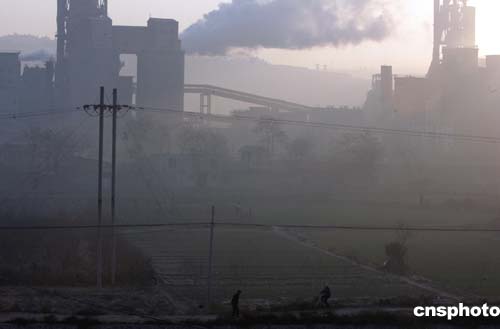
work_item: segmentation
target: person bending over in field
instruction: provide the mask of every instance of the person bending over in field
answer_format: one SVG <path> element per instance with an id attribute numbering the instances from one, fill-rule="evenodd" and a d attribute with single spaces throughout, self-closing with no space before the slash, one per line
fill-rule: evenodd
<path id="1" fill-rule="evenodd" d="M 238 290 L 235 295 L 233 295 L 231 302 L 232 306 L 233 314 L 232 312 L 233 317 L 239 317 L 240 315 L 240 311 L 239 306 L 240 296 L 242 292 L 241 290 Z"/>
<path id="2" fill-rule="evenodd" d="M 329 302 L 328 302 L 331 297 L 331 291 L 329 287 L 327 285 L 320 293 L 320 305 L 324 307 L 330 307 Z"/>

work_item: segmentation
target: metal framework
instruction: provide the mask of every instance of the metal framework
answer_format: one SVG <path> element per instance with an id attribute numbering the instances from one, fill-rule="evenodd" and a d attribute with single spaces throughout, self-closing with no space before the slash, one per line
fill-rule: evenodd
<path id="1" fill-rule="evenodd" d="M 434 39 L 433 66 L 438 65 L 441 61 L 443 47 L 464 48 L 470 48 L 475 47 L 475 8 L 468 6 L 468 0 L 434 0 Z"/>

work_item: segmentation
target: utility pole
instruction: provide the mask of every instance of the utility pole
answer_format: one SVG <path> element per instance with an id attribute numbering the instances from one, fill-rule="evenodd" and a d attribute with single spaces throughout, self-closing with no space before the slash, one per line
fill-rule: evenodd
<path id="1" fill-rule="evenodd" d="M 123 109 L 130 109 L 134 107 L 127 105 L 118 105 L 118 90 L 113 88 L 113 103 L 111 106 L 104 103 L 105 94 L 104 93 L 104 87 L 100 87 L 100 101 L 99 105 L 83 105 L 83 110 L 87 112 L 93 108 L 98 114 L 99 118 L 99 133 L 98 178 L 98 230 L 96 276 L 97 276 L 97 287 L 102 289 L 103 283 L 103 234 L 102 230 L 103 212 L 103 172 L 104 116 L 105 111 L 111 110 L 112 114 L 112 169 L 111 192 L 111 238 L 112 242 L 111 253 L 111 283 L 114 285 L 116 281 L 116 234 L 115 230 L 116 214 L 116 170 L 117 164 L 116 157 L 117 149 L 116 145 L 117 139 L 117 116 L 119 111 Z"/>
<path id="2" fill-rule="evenodd" d="M 211 297 L 212 289 L 212 278 L 213 256 L 213 251 L 214 237 L 215 215 L 215 206 L 212 206 L 211 211 L 211 221 L 210 234 L 209 257 L 208 264 L 207 287 L 207 310 L 209 310 L 212 302 L 212 295 Z"/>
<path id="3" fill-rule="evenodd" d="M 116 248 L 115 221 L 116 195 L 116 150 L 117 128 L 118 97 L 117 89 L 113 89 L 112 121 L 112 166 L 111 189 L 111 208 L 112 238 L 111 263 L 111 284 L 115 286 L 116 278 Z"/>
<path id="4" fill-rule="evenodd" d="M 104 112 L 105 108 L 104 99 L 104 87 L 100 87 L 100 92 L 99 119 L 99 148 L 98 171 L 98 234 L 97 257 L 97 287 L 98 289 L 102 288 L 103 256 L 103 244 L 102 227 L 101 229 L 102 221 L 102 209 L 103 205 L 102 194 L 103 172 L 103 141 L 104 119 Z"/>

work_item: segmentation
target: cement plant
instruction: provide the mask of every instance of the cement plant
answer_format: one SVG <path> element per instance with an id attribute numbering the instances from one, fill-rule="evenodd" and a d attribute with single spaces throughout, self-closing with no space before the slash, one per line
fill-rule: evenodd
<path id="1" fill-rule="evenodd" d="M 292 0 L 170 1 L 160 5 L 182 17 L 157 17 L 155 11 L 139 26 L 136 18 L 159 1 L 65 0 L 38 1 L 4 4 L 10 12 L 0 19 L 0 268 L 0 328 L 237 328 L 307 328 L 498 328 L 500 310 L 500 258 L 494 252 L 500 245 L 500 54 L 485 54 L 478 41 L 484 30 L 479 13 L 487 0 L 426 0 L 404 5 L 394 0 Z M 411 35 L 407 21 L 418 7 L 430 24 Z M 483 307 L 481 316 L 458 314 L 449 320 L 435 308 L 451 312 L 459 307 Z M 16 22 L 40 33 L 9 33 Z M 425 71 L 409 72 L 413 60 L 424 63 Z M 52 17 L 42 25 L 27 12 Z M 333 64 L 317 64 L 327 51 Z M 398 62 L 372 63 L 377 56 Z M 414 53 L 420 42 L 426 45 L 422 55 Z M 288 64 L 311 59 L 308 67 Z M 133 21 L 135 25 L 117 25 L 115 21 Z M 22 11 L 27 17 L 9 17 Z"/>

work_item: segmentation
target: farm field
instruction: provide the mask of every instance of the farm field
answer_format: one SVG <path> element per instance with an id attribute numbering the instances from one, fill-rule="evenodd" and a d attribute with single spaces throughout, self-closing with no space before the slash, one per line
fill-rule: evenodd
<path id="1" fill-rule="evenodd" d="M 497 254 L 492 251 L 500 247 L 500 240 L 492 233 L 447 233 L 426 232 L 411 234 L 407 239 L 406 245 L 408 249 L 408 263 L 412 273 L 432 280 L 449 289 L 461 291 L 465 293 L 488 297 L 498 297 L 500 293 L 498 278 L 500 274 L 500 260 Z M 382 264 L 385 258 L 384 247 L 391 240 L 397 240 L 392 233 L 382 233 L 375 235 L 368 232 L 314 232 L 310 231 L 303 234 L 309 239 L 324 248 L 368 264 Z"/>
<path id="2" fill-rule="evenodd" d="M 365 269 L 342 259 L 313 250 L 279 235 L 272 231 L 252 230 L 243 230 L 219 228 L 215 232 L 213 286 L 213 299 L 215 303 L 227 302 L 235 291 L 239 289 L 243 290 L 245 300 L 253 300 L 256 304 L 270 302 L 291 302 L 297 300 L 312 300 L 326 284 L 332 288 L 334 298 L 345 299 L 369 298 L 374 300 L 385 298 L 408 296 L 432 296 L 436 294 L 403 282 L 393 276 Z M 175 296 L 203 305 L 207 294 L 206 284 L 209 237 L 207 229 L 175 230 L 154 229 L 138 232 L 123 232 L 129 239 L 151 257 L 153 264 L 161 279 L 170 289 Z"/>
<path id="3" fill-rule="evenodd" d="M 386 261 L 385 244 L 396 241 L 406 241 L 408 249 L 408 263 L 413 274 L 427 278 L 448 289 L 464 293 L 488 297 L 500 297 L 500 256 L 492 251 L 500 249 L 500 237 L 498 233 L 431 232 L 375 231 L 304 230 L 299 230 L 299 234 L 316 243 L 322 248 L 348 257 L 361 263 L 378 267 Z M 306 209 L 271 210 L 260 222 L 271 221 L 271 216 L 277 219 L 271 222 L 282 224 L 358 226 L 427 227 L 496 228 L 500 228 L 500 220 L 496 211 L 487 211 L 456 209 L 441 207 L 422 208 L 415 206 L 401 206 L 334 202 L 328 206 L 319 206 Z"/>
<path id="4" fill-rule="evenodd" d="M 324 249 L 374 267 L 380 267 L 386 259 L 384 246 L 391 242 L 405 240 L 408 248 L 408 261 L 412 274 L 431 280 L 441 287 L 465 295 L 475 295 L 487 297 L 500 297 L 500 257 L 493 251 L 500 249 L 500 235 L 493 233 L 414 232 L 407 234 L 402 231 L 359 231 L 303 230 L 296 232 Z M 466 209 L 440 206 L 421 207 L 410 204 L 391 204 L 385 203 L 332 200 L 327 203 L 311 203 L 306 206 L 301 202 L 259 204 L 258 209 L 251 201 L 236 208 L 227 202 L 217 208 L 217 223 L 221 224 L 229 222 L 283 225 L 329 225 L 415 227 L 436 227 L 491 228 L 500 227 L 498 213 L 493 210 Z M 216 249 L 215 266 L 219 278 L 230 276 L 232 280 L 226 280 L 223 285 L 228 288 L 226 293 L 219 290 L 220 296 L 227 297 L 231 290 L 244 284 L 251 285 L 245 278 L 261 276 L 260 281 L 268 285 L 267 292 L 274 286 L 277 292 L 269 293 L 275 297 L 285 297 L 292 296 L 311 297 L 328 281 L 334 281 L 337 276 L 348 276 L 352 270 L 334 260 L 278 238 L 271 232 L 252 231 L 233 232 L 219 228 L 216 232 Z M 190 270 L 202 278 L 206 273 L 202 264 L 206 262 L 208 250 L 208 232 L 185 232 L 186 249 L 193 250 L 189 257 L 195 257 Z M 188 218 L 208 218 L 208 204 L 186 207 L 182 210 Z M 300 281 L 299 288 L 278 288 L 285 277 L 290 278 L 293 273 L 295 282 Z M 357 289 L 348 290 L 337 289 L 339 295 L 361 296 Z M 165 241 L 165 249 L 182 250 L 182 243 L 170 245 Z M 357 287 L 371 286 L 364 277 L 353 285 Z M 401 290 L 394 289 L 385 293 L 391 295 L 405 295 Z M 381 291 L 368 294 L 383 294 L 384 288 L 376 288 Z M 266 280 L 267 273 L 274 280 Z M 265 266 L 274 266 L 272 270 Z M 183 267 L 189 266 L 185 261 Z M 359 288 L 365 293 L 367 289 Z"/>

